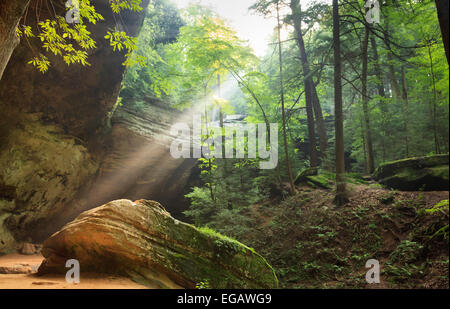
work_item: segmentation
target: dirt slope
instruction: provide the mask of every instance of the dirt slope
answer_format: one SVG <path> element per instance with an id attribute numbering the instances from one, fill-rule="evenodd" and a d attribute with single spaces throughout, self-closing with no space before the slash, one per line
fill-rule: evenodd
<path id="1" fill-rule="evenodd" d="M 337 208 L 333 205 L 334 191 L 304 185 L 298 186 L 299 193 L 282 201 L 271 200 L 241 210 L 237 215 L 246 219 L 247 227 L 213 226 L 219 231 L 234 237 L 261 253 L 275 269 L 282 288 L 448 288 L 449 252 L 448 229 L 448 208 L 431 214 L 426 211 L 442 200 L 448 200 L 449 192 L 403 192 L 387 190 L 376 184 L 361 183 L 348 184 L 350 201 L 345 207 Z M 364 278 L 367 270 L 364 265 L 370 258 L 379 260 L 381 268 L 381 283 L 369 285 Z"/>

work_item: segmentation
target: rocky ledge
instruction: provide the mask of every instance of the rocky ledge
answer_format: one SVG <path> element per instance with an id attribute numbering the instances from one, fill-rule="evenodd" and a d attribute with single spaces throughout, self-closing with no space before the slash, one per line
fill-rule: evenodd
<path id="1" fill-rule="evenodd" d="M 207 283 L 210 288 L 276 288 L 278 284 L 274 271 L 264 258 L 250 248 L 238 242 L 207 229 L 200 229 L 175 219 L 157 202 L 145 200 L 133 202 L 129 200 L 117 200 L 83 213 L 44 242 L 42 252 L 45 259 L 39 268 L 38 274 L 57 273 L 64 273 L 68 270 L 65 266 L 67 260 L 75 259 L 79 260 L 81 272 L 111 273 L 128 276 L 137 282 L 151 286 L 157 286 L 163 288 L 194 288 L 200 282 Z"/>
<path id="2" fill-rule="evenodd" d="M 449 157 L 448 153 L 443 155 L 438 155 L 405 159 L 392 162 L 388 162 L 381 165 L 375 172 L 373 176 L 379 183 L 391 188 L 404 191 L 417 191 L 421 190 L 428 191 L 445 191 L 449 190 Z"/>

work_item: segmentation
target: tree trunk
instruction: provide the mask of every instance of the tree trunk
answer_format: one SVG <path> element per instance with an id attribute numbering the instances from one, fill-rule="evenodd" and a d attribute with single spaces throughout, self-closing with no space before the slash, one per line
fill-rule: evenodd
<path id="1" fill-rule="evenodd" d="M 299 0 L 292 0 L 290 4 L 295 32 L 297 37 L 297 44 L 299 48 L 304 80 L 305 95 L 306 107 L 310 149 L 310 163 L 311 167 L 315 167 L 319 165 L 316 145 L 314 123 L 314 113 L 316 117 L 317 128 L 319 134 L 320 150 L 321 154 L 324 154 L 326 149 L 326 133 L 324 130 L 323 118 L 319 100 L 314 98 L 317 96 L 311 74 L 306 52 L 301 26 L 302 17 L 301 16 L 301 11 L 299 3 Z"/>
<path id="2" fill-rule="evenodd" d="M 334 86 L 335 108 L 335 122 L 336 152 L 336 193 L 335 202 L 337 206 L 343 206 L 348 200 L 346 194 L 345 171 L 344 135 L 343 126 L 342 90 L 341 75 L 341 63 L 340 40 L 340 20 L 338 4 L 338 0 L 333 0 L 333 31 L 334 53 Z"/>
<path id="3" fill-rule="evenodd" d="M 435 1 L 436 3 L 437 13 L 440 25 L 442 36 L 445 51 L 448 63 L 449 63 L 449 0 L 437 0 Z"/>
<path id="4" fill-rule="evenodd" d="M 291 194 L 295 194 L 295 188 L 291 169 L 288 150 L 286 126 L 285 108 L 284 103 L 284 93 L 283 76 L 282 59 L 281 36 L 281 30 L 279 10 L 278 1 L 277 3 L 277 22 L 278 38 L 279 52 L 280 74 L 280 85 L 281 89 L 280 89 L 282 109 L 283 135 L 284 145 L 285 150 L 286 162 L 288 173 Z"/>
<path id="5" fill-rule="evenodd" d="M 19 43 L 19 39 L 16 33 L 17 26 L 24 13 L 26 8 L 31 0 L 1 0 L 0 5 L 0 76 L 0 81 L 14 49 Z"/>
<path id="6" fill-rule="evenodd" d="M 361 130 L 362 134 L 361 135 L 363 143 L 362 144 L 363 148 L 364 160 L 364 166 L 366 170 L 367 168 L 367 154 L 366 147 L 365 130 L 363 120 L 363 115 L 360 115 L 360 122 Z"/>
<path id="7" fill-rule="evenodd" d="M 398 100 L 402 99 L 401 98 L 400 88 L 395 74 L 395 69 L 393 64 L 393 60 L 392 53 L 389 41 L 390 26 L 389 21 L 386 17 L 385 22 L 384 41 L 385 47 L 386 45 L 387 57 L 387 64 L 389 72 L 388 76 L 389 76 L 391 87 L 392 92 L 393 90 L 393 97 L 397 99 Z M 383 6 L 380 6 L 381 10 L 382 10 Z"/>
<path id="8" fill-rule="evenodd" d="M 312 90 L 313 98 L 312 102 L 315 116 L 317 129 L 319 137 L 320 153 L 321 158 L 324 158 L 326 156 L 326 152 L 328 144 L 328 140 L 327 135 L 325 123 L 322 110 L 320 103 L 320 101 L 313 81 L 311 77 Z"/>
<path id="9" fill-rule="evenodd" d="M 208 159 L 209 177 L 209 186 L 210 196 L 212 201 L 215 201 L 215 198 L 213 188 L 213 173 L 212 162 L 211 158 Z M 209 142 L 209 138 L 208 119 L 208 115 L 206 101 L 205 102 L 204 106 L 205 120 L 205 124 L 206 136 L 208 147 L 208 151 L 210 151 L 211 147 L 210 143 Z M 204 95 L 206 98 L 207 94 L 207 90 L 208 88 L 207 83 L 204 86 Z"/>
<path id="10" fill-rule="evenodd" d="M 224 181 L 225 191 L 228 191 L 229 185 L 228 177 L 227 177 L 229 174 L 227 160 L 226 156 L 225 143 L 226 140 L 225 135 L 224 119 L 222 106 L 219 106 L 219 120 L 221 131 L 221 154 L 222 154 L 221 158 L 223 158 L 223 164 L 222 177 Z M 220 74 L 217 74 L 217 76 L 218 98 L 221 99 L 221 79 Z M 227 205 L 229 210 L 232 210 L 233 208 L 232 202 L 228 199 L 227 201 Z"/>
<path id="11" fill-rule="evenodd" d="M 221 146 L 222 158 L 225 158 L 225 135 L 224 120 L 223 115 L 222 106 L 219 106 L 219 117 L 221 132 Z M 217 78 L 218 94 L 219 99 L 221 99 L 221 81 L 220 74 L 217 74 Z M 226 160 L 225 163 L 226 165 Z"/>
<path id="12" fill-rule="evenodd" d="M 374 61 L 375 73 L 378 80 L 377 87 L 378 95 L 382 98 L 379 102 L 382 116 L 382 139 L 381 143 L 382 151 L 382 161 L 385 162 L 386 160 L 386 138 L 388 135 L 388 120 L 387 122 L 388 116 L 388 111 L 386 103 L 383 99 L 385 99 L 386 95 L 383 80 L 383 76 L 382 71 L 380 65 L 379 58 L 376 41 L 375 36 L 371 36 L 370 39 L 373 53 Z"/>
<path id="13" fill-rule="evenodd" d="M 375 171 L 374 164 L 374 155 L 373 148 L 371 131 L 370 126 L 370 121 L 368 105 L 367 86 L 368 57 L 368 50 L 369 30 L 366 25 L 362 49 L 362 77 L 361 75 L 362 83 L 362 98 L 364 118 L 365 134 L 365 138 L 367 154 L 367 161 L 366 172 L 371 174 Z"/>
<path id="14" fill-rule="evenodd" d="M 409 110 L 409 104 L 408 100 L 407 87 L 405 73 L 405 69 L 403 65 L 401 69 L 402 89 L 403 108 L 404 120 L 405 140 L 405 145 L 406 157 L 409 157 L 409 129 L 408 124 L 409 118 L 408 120 Z"/>
<path id="15" fill-rule="evenodd" d="M 428 44 L 428 52 L 430 63 L 430 70 L 432 79 L 433 95 L 433 101 L 431 106 L 432 108 L 431 115 L 431 119 L 434 137 L 435 147 L 435 151 L 438 155 L 440 152 L 440 147 L 438 138 L 437 125 L 437 95 L 434 69 L 433 60 L 431 52 L 431 48 Z"/>
<path id="16" fill-rule="evenodd" d="M 378 93 L 381 97 L 386 98 L 385 89 L 383 83 L 383 78 L 382 71 L 380 65 L 378 51 L 375 36 L 370 36 L 371 45 L 373 53 L 374 61 L 375 61 L 374 65 L 375 69 L 375 73 L 378 79 L 379 79 L 379 84 L 378 82 L 377 87 Z"/>
<path id="17" fill-rule="evenodd" d="M 391 83 L 392 88 L 394 96 L 397 100 L 401 99 L 401 94 L 399 86 L 395 73 L 394 65 L 392 64 L 393 58 L 392 60 L 392 55 L 390 51 L 388 51 L 387 56 L 388 60 L 389 76 Z"/>

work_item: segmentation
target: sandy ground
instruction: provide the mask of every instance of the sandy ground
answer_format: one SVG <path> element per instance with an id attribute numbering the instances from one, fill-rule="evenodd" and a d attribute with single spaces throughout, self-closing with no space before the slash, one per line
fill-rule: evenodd
<path id="1" fill-rule="evenodd" d="M 81 274 L 79 284 L 71 284 L 66 282 L 64 275 L 53 275 L 37 276 L 35 273 L 27 274 L 0 274 L 0 289 L 146 289 L 147 287 L 136 283 L 127 278 L 102 274 L 84 273 Z M 9 254 L 11 255 L 0 256 L 0 267 L 16 268 L 18 267 L 27 268 L 31 267 L 35 271 L 41 263 L 44 258 L 40 255 L 31 255 Z"/>

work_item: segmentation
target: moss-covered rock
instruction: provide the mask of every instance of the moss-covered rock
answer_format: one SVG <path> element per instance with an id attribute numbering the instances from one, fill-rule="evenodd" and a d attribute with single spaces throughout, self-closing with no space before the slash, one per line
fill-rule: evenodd
<path id="1" fill-rule="evenodd" d="M 109 273 L 126 275 L 141 283 L 162 288 L 194 288 L 199 282 L 208 282 L 210 288 L 276 288 L 278 283 L 275 273 L 266 260 L 250 248 L 234 240 L 219 234 L 209 229 L 200 229 L 175 219 L 157 202 L 142 200 L 134 202 L 127 200 L 117 200 L 83 213 L 44 242 L 42 253 L 45 258 L 39 269 L 39 274 L 66 272 L 65 262 L 70 259 L 77 259 L 80 263 L 81 271 Z"/>
<path id="2" fill-rule="evenodd" d="M 303 182 L 309 181 L 308 180 L 308 176 L 317 176 L 318 174 L 318 168 L 316 167 L 311 167 L 313 168 L 308 168 L 300 172 L 299 173 L 296 177 L 294 183 L 297 185 Z"/>
<path id="3" fill-rule="evenodd" d="M 424 157 L 410 158 L 382 164 L 374 173 L 373 178 L 377 180 L 380 183 L 391 188 L 406 191 L 416 191 L 420 190 L 431 191 L 447 191 L 449 188 L 449 154 L 437 155 Z"/>
<path id="4" fill-rule="evenodd" d="M 316 187 L 324 189 L 331 189 L 333 184 L 333 183 L 328 180 L 325 176 L 321 175 L 316 175 L 318 176 L 307 176 L 306 178 L 306 182 L 313 187 Z"/>

